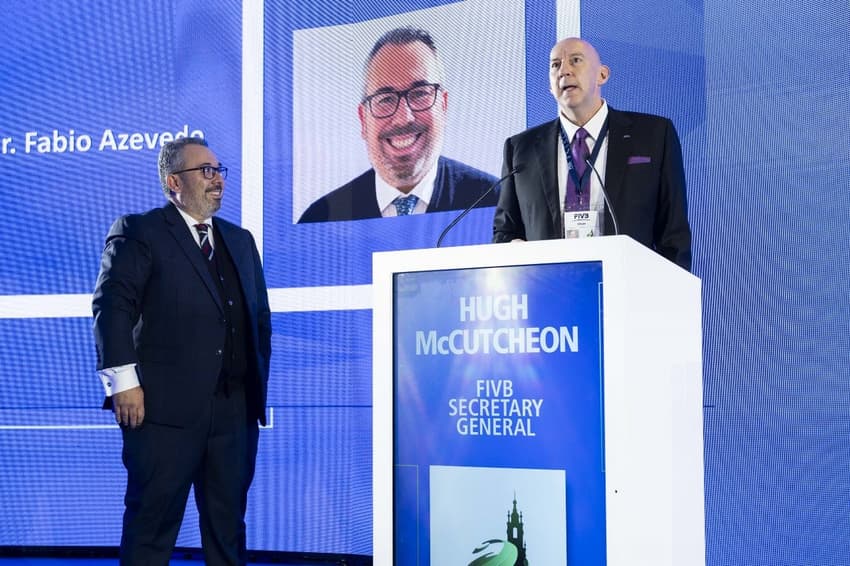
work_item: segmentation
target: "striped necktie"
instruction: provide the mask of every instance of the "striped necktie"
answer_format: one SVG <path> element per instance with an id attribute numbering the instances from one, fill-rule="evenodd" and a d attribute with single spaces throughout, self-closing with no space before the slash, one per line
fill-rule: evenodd
<path id="1" fill-rule="evenodd" d="M 209 226 L 204 223 L 194 225 L 200 237 L 200 248 L 203 255 L 208 261 L 212 261 L 214 252 L 209 236 Z"/>

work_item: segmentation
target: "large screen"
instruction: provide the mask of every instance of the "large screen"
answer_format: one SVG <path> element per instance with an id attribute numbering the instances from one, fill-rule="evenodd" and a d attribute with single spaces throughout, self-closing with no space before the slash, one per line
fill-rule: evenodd
<path id="1" fill-rule="evenodd" d="M 220 215 L 249 229 L 258 241 L 270 287 L 274 327 L 268 427 L 261 431 L 257 471 L 248 506 L 248 546 L 256 550 L 371 555 L 371 254 L 376 251 L 431 247 L 460 210 L 454 207 L 409 217 L 370 217 L 305 221 L 309 207 L 366 176 L 375 167 L 361 114 L 366 62 L 374 42 L 389 30 L 407 26 L 428 31 L 440 52 L 445 126 L 439 151 L 447 167 L 474 171 L 481 184 L 499 178 L 504 138 L 557 116 L 547 79 L 549 49 L 560 38 L 579 34 L 594 44 L 613 73 L 602 93 L 611 107 L 671 117 L 682 143 L 694 244 L 694 272 L 703 279 L 707 560 L 709 564 L 840 564 L 850 553 L 849 413 L 848 246 L 850 223 L 848 104 L 850 14 L 845 0 L 818 3 L 697 1 L 503 0 L 326 0 L 311 2 L 132 0 L 120 4 L 84 0 L 0 1 L 3 48 L 0 82 L 0 546 L 116 546 L 119 540 L 124 486 L 120 432 L 103 410 L 91 331 L 90 297 L 106 232 L 115 217 L 163 205 L 155 161 L 162 142 L 183 135 L 202 135 L 230 172 Z M 444 239 L 447 246 L 487 243 L 492 237 L 493 206 L 476 207 Z M 201 546 L 192 497 L 177 545 Z"/>

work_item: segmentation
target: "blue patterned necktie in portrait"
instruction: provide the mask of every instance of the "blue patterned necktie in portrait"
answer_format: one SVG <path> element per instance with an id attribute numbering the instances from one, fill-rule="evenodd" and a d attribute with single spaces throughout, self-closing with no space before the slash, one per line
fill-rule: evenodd
<path id="1" fill-rule="evenodd" d="M 209 238 L 209 226 L 206 224 L 196 224 L 195 227 L 200 237 L 200 249 L 204 256 L 208 261 L 212 261 L 214 251 Z"/>
<path id="2" fill-rule="evenodd" d="M 396 208 L 397 214 L 399 216 L 411 215 L 419 199 L 414 195 L 408 195 L 403 197 L 397 197 L 393 202 Z"/>

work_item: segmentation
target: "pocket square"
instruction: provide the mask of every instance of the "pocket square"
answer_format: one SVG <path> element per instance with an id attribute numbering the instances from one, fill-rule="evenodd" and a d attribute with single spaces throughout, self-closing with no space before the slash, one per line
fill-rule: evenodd
<path id="1" fill-rule="evenodd" d="M 651 157 L 647 156 L 629 156 L 627 163 L 629 165 L 640 164 L 651 163 Z"/>

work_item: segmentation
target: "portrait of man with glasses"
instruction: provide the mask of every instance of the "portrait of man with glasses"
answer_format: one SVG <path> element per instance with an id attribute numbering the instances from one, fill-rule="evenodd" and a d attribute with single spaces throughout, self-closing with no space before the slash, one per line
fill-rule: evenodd
<path id="1" fill-rule="evenodd" d="M 363 96 L 358 107 L 361 132 L 372 168 L 346 184 L 312 203 L 300 217 L 299 223 L 365 219 L 464 209 L 472 205 L 496 180 L 494 176 L 442 155 L 448 100 L 443 67 L 433 38 L 426 30 L 403 26 L 386 32 L 374 45 L 366 61 Z M 495 191 L 477 206 L 494 206 L 499 198 Z"/>

